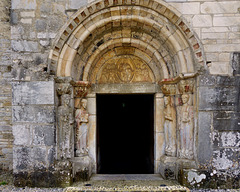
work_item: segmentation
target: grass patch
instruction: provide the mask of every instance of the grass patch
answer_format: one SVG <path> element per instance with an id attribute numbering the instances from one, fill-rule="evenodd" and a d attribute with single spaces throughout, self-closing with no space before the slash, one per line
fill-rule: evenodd
<path id="1" fill-rule="evenodd" d="M 1 183 L 0 181 L 0 186 L 3 185 L 7 185 L 7 182 L 3 181 Z"/>

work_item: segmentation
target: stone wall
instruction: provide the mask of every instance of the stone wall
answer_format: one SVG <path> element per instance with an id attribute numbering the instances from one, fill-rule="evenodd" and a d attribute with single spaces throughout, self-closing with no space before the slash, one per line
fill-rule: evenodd
<path id="1" fill-rule="evenodd" d="M 174 1 L 170 0 L 166 0 L 167 2 L 178 10 L 188 22 L 201 40 L 206 55 L 206 59 L 207 65 L 211 74 L 218 75 L 231 75 L 233 70 L 230 64 L 231 57 L 231 53 L 235 51 L 240 51 L 239 42 L 240 44 L 240 2 L 236 0 L 237 1 L 228 1 L 224 0 L 218 1 L 204 0 L 206 1 L 196 0 Z"/>
<path id="2" fill-rule="evenodd" d="M 12 142 L 13 140 L 11 122 L 11 66 L 12 62 L 11 59 L 11 47 L 10 49 L 11 44 L 10 37 L 11 39 L 10 26 L 10 10 L 11 4 L 9 0 L 2 0 L 0 3 L 0 169 L 7 170 L 12 170 Z"/>
<path id="3" fill-rule="evenodd" d="M 20 186 L 24 185 L 33 186 L 44 186 L 48 187 L 49 185 L 48 178 L 49 180 L 48 170 L 53 166 L 55 154 L 55 133 L 56 131 L 55 126 L 54 85 L 54 81 L 43 81 L 21 82 L 12 82 L 12 87 L 13 91 L 12 96 L 12 117 L 13 127 L 12 125 L 14 139 L 13 156 L 13 172 L 15 176 L 14 184 Z"/>

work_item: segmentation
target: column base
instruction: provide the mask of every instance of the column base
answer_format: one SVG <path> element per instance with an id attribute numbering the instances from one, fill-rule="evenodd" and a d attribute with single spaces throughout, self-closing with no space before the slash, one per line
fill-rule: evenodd
<path id="1" fill-rule="evenodd" d="M 79 157 L 75 157 L 71 160 L 73 167 L 73 176 L 74 182 L 79 181 L 86 181 L 90 179 L 92 172 L 92 165 L 90 157 L 88 155 L 84 155 Z"/>

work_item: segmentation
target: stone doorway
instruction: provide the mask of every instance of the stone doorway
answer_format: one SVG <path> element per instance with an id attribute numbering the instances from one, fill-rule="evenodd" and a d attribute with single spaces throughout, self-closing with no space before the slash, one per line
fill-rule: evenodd
<path id="1" fill-rule="evenodd" d="M 150 174 L 154 172 L 154 94 L 133 94 L 129 95 L 101 94 L 97 96 L 97 172 L 103 174 Z"/>

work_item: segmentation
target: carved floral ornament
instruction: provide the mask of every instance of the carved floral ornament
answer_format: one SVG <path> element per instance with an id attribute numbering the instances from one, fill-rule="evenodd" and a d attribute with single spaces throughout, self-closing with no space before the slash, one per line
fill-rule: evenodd
<path id="1" fill-rule="evenodd" d="M 194 93 L 194 86 L 195 82 L 194 77 L 198 74 L 193 74 L 189 75 L 189 73 L 187 76 L 181 75 L 175 78 L 169 79 L 165 79 L 158 83 L 162 86 L 161 87 L 163 94 L 168 95 L 185 94 L 190 94 Z"/>
<path id="2" fill-rule="evenodd" d="M 176 93 L 176 85 L 174 84 L 163 84 L 161 88 L 162 88 L 162 92 L 166 95 L 175 95 Z"/>
<path id="3" fill-rule="evenodd" d="M 87 95 L 89 90 L 91 87 L 91 83 L 86 81 L 77 81 L 71 84 L 74 86 L 74 97 L 78 97 L 82 98 L 87 96 L 85 95 Z"/>
<path id="4" fill-rule="evenodd" d="M 136 56 L 128 55 L 124 55 L 126 56 L 115 57 L 109 60 L 105 63 L 104 63 L 99 71 L 98 75 L 98 83 L 122 83 L 143 82 L 154 82 L 154 77 L 153 73 L 147 64 Z"/>
<path id="5" fill-rule="evenodd" d="M 56 90 L 58 95 L 70 94 L 71 92 L 71 88 L 73 87 L 69 84 L 67 83 L 60 83 L 56 85 Z"/>

